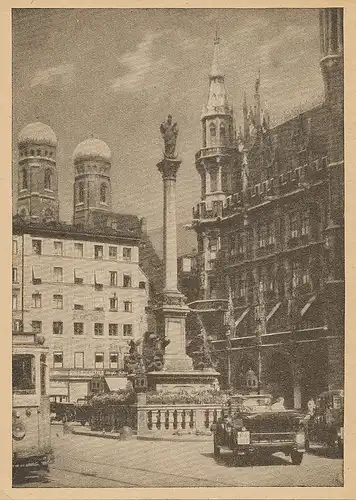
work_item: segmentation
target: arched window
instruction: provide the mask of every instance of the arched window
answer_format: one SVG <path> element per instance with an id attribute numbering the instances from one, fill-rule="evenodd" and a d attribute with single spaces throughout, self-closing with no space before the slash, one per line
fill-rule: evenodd
<path id="1" fill-rule="evenodd" d="M 79 182 L 78 187 L 78 201 L 79 203 L 83 203 L 84 201 L 84 184 L 83 182 Z"/>
<path id="2" fill-rule="evenodd" d="M 45 218 L 49 220 L 52 220 L 54 218 L 53 215 L 53 211 L 51 209 L 47 208 L 45 211 Z"/>
<path id="3" fill-rule="evenodd" d="M 210 134 L 211 138 L 215 138 L 216 136 L 216 128 L 214 123 L 211 123 L 210 126 Z"/>
<path id="4" fill-rule="evenodd" d="M 107 185 L 103 183 L 100 187 L 100 202 L 105 203 L 107 202 Z"/>
<path id="5" fill-rule="evenodd" d="M 41 156 L 41 150 L 39 149 L 37 149 L 37 156 Z"/>
<path id="6" fill-rule="evenodd" d="M 220 141 L 222 145 L 225 145 L 225 125 L 222 123 L 221 122 L 220 129 Z"/>
<path id="7" fill-rule="evenodd" d="M 22 174 L 22 189 L 28 189 L 28 179 L 27 170 L 25 169 L 23 169 Z"/>
<path id="8" fill-rule="evenodd" d="M 46 169 L 44 179 L 44 185 L 45 189 L 47 189 L 51 190 L 52 188 L 52 173 L 50 169 Z"/>
<path id="9" fill-rule="evenodd" d="M 25 218 L 27 215 L 27 210 L 24 208 L 23 207 L 20 211 L 19 215 L 23 218 Z"/>
<path id="10" fill-rule="evenodd" d="M 32 148 L 30 151 L 30 156 L 35 156 L 35 152 Z"/>

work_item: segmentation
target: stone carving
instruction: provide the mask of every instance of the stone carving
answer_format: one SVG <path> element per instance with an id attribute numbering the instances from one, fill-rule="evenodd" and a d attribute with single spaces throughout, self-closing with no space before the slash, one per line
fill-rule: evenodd
<path id="1" fill-rule="evenodd" d="M 168 295 L 168 294 L 163 296 L 163 303 L 164 305 L 181 306 L 185 305 L 185 297 L 182 295 Z"/>
<path id="2" fill-rule="evenodd" d="M 128 341 L 129 351 L 125 357 L 124 362 L 124 371 L 130 374 L 135 373 L 139 370 L 142 364 L 142 356 L 138 350 L 138 346 L 141 342 L 141 340 L 136 341 L 132 340 Z"/>
<path id="3" fill-rule="evenodd" d="M 144 336 L 143 345 L 143 359 L 144 367 L 146 372 L 156 371 L 160 371 L 163 369 L 164 361 L 164 355 L 166 346 L 170 343 L 170 340 L 156 333 L 150 332 L 146 332 Z"/>
<path id="4" fill-rule="evenodd" d="M 178 156 L 175 153 L 177 137 L 179 131 L 177 122 L 172 124 L 172 116 L 168 115 L 167 121 L 163 122 L 160 126 L 160 131 L 162 135 L 164 142 L 165 149 L 164 152 L 164 156 L 167 158 L 174 159 Z"/>

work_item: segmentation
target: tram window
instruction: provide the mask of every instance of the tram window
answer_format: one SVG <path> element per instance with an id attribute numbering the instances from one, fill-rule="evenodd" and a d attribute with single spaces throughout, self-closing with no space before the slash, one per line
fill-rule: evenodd
<path id="1" fill-rule="evenodd" d="M 13 355 L 12 366 L 12 378 L 13 392 L 19 394 L 35 394 L 35 359 L 34 355 L 24 354 L 18 355 Z"/>
<path id="2" fill-rule="evenodd" d="M 40 381 L 41 391 L 41 395 L 46 395 L 46 371 L 47 367 L 46 362 L 46 357 L 43 353 L 40 358 Z"/>

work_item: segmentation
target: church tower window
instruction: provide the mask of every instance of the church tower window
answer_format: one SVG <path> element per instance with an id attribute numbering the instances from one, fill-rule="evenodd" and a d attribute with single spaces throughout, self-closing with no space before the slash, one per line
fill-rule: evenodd
<path id="1" fill-rule="evenodd" d="M 84 184 L 83 182 L 79 182 L 78 187 L 78 201 L 79 203 L 83 203 L 84 201 Z"/>
<path id="2" fill-rule="evenodd" d="M 226 145 L 225 144 L 225 127 L 223 123 L 220 126 L 220 141 L 222 146 Z"/>
<path id="3" fill-rule="evenodd" d="M 22 189 L 28 189 L 28 178 L 27 171 L 25 168 L 22 172 Z"/>
<path id="4" fill-rule="evenodd" d="M 52 174 L 50 169 L 46 169 L 44 179 L 44 185 L 45 189 L 47 189 L 51 190 L 52 188 Z"/>
<path id="5" fill-rule="evenodd" d="M 216 128 L 213 122 L 212 124 L 211 122 L 210 127 L 210 134 L 211 138 L 215 138 L 216 136 Z"/>
<path id="6" fill-rule="evenodd" d="M 105 203 L 107 202 L 107 188 L 106 184 L 102 183 L 100 187 L 100 202 Z"/>

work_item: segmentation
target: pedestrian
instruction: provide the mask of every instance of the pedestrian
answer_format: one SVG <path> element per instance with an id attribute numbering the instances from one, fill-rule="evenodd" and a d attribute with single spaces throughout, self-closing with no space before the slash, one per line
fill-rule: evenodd
<path id="1" fill-rule="evenodd" d="M 312 396 L 307 403 L 307 407 L 308 411 L 307 412 L 311 417 L 314 416 L 316 405 L 315 401 L 314 400 Z"/>

